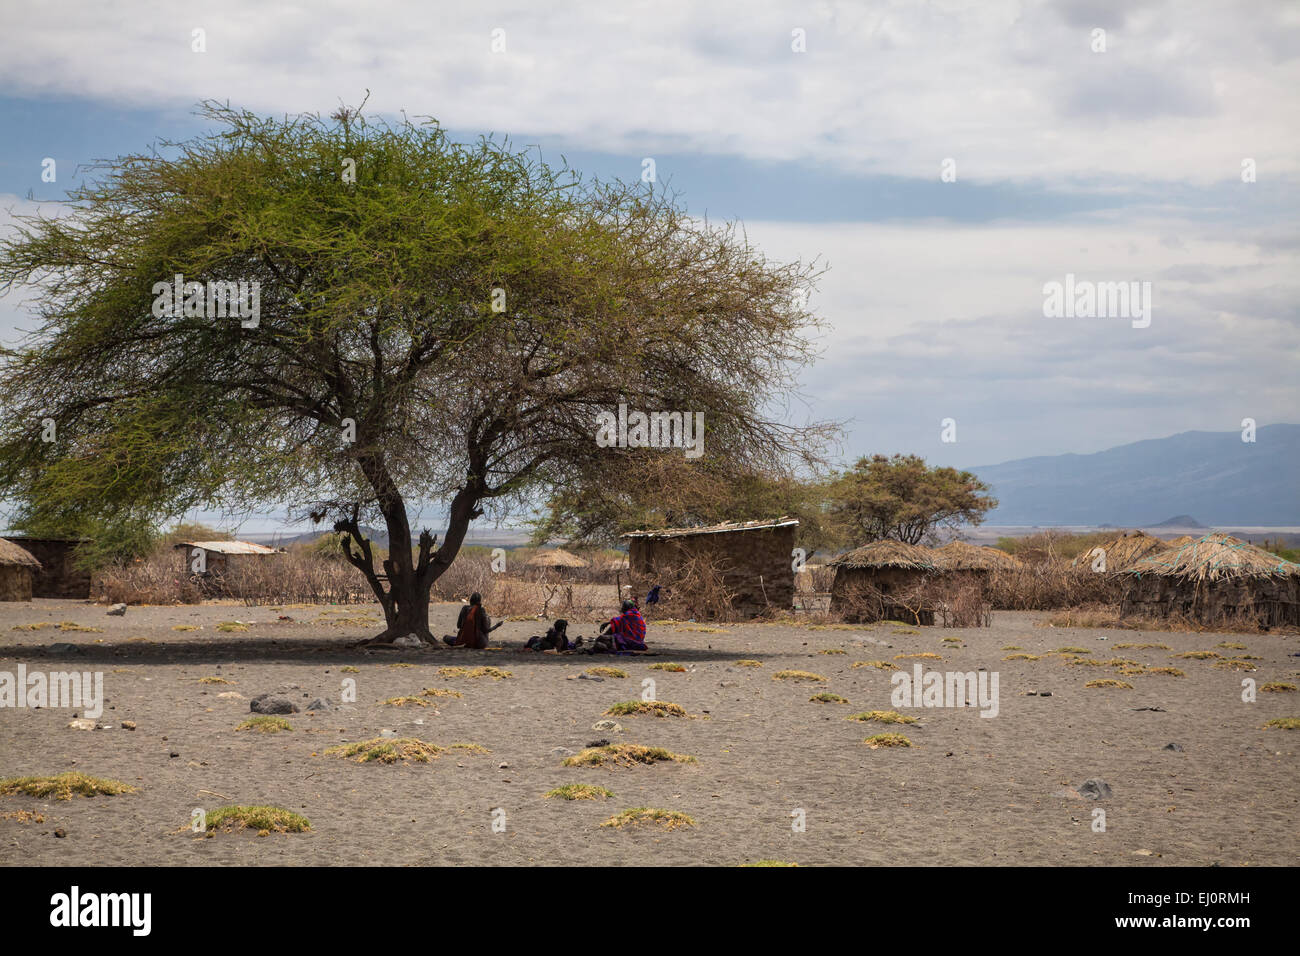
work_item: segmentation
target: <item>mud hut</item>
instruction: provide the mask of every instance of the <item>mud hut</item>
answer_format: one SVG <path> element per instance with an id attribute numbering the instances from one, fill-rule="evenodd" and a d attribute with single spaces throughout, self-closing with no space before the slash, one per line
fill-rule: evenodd
<path id="1" fill-rule="evenodd" d="M 91 589 L 91 572 L 76 565 L 76 548 L 88 540 L 84 538 L 41 538 L 18 535 L 4 538 L 19 546 L 39 562 L 40 568 L 32 573 L 32 596 L 38 598 L 65 598 L 88 599 Z"/>
<path id="2" fill-rule="evenodd" d="M 641 593 L 657 583 L 666 587 L 675 601 L 680 598 L 694 615 L 751 617 L 770 609 L 786 610 L 793 607 L 795 584 L 792 556 L 798 519 L 785 516 L 777 519 L 726 523 L 705 527 L 631 531 L 621 536 L 629 541 L 629 563 L 635 591 Z"/>
<path id="3" fill-rule="evenodd" d="M 879 540 L 835 558 L 829 565 L 836 569 L 832 585 L 830 609 L 851 623 L 885 620 L 898 620 L 924 625 L 933 624 L 933 611 L 918 598 L 921 588 L 938 570 L 933 550 L 893 540 Z"/>
<path id="4" fill-rule="evenodd" d="M 283 555 L 285 551 L 250 542 L 230 540 L 180 542 L 174 545 L 174 550 L 180 553 L 183 572 L 198 578 L 208 593 L 227 594 L 227 578 L 255 562 L 274 556 Z"/>
<path id="5" fill-rule="evenodd" d="M 1231 536 L 1213 532 L 1182 546 L 1169 548 L 1135 562 L 1124 574 L 1131 579 L 1121 607 L 1121 616 L 1166 617 L 1177 614 L 1208 625 L 1228 620 L 1253 621 L 1264 627 L 1300 624 L 1300 566 Z"/>
<path id="6" fill-rule="evenodd" d="M 1109 573 L 1124 571 L 1143 558 L 1168 548 L 1167 542 L 1141 531 L 1137 530 L 1123 533 L 1077 556 L 1072 562 L 1073 567 L 1091 567 L 1097 558 L 1098 549 L 1104 553 L 1104 572 Z"/>
<path id="7" fill-rule="evenodd" d="M 526 566 L 535 570 L 547 570 L 563 574 L 574 571 L 584 569 L 589 566 L 589 562 L 566 550 L 558 548 L 540 551 L 526 562 Z"/>
<path id="8" fill-rule="evenodd" d="M 20 546 L 6 539 L 0 539 L 0 601 L 31 601 L 33 596 L 33 575 L 41 569 L 40 562 Z"/>
<path id="9" fill-rule="evenodd" d="M 931 557 L 933 562 L 940 571 L 952 573 L 962 573 L 985 579 L 991 572 L 999 570 L 1012 570 L 1022 567 L 1021 562 L 1011 555 L 992 547 L 974 545 L 961 541 L 953 541 L 933 551 Z"/>

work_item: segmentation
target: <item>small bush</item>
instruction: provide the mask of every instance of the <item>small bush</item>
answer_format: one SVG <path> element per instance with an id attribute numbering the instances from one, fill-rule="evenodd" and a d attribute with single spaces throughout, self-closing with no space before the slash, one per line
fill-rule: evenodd
<path id="1" fill-rule="evenodd" d="M 627 672 L 619 668 L 607 666 L 597 666 L 586 669 L 584 673 L 589 675 L 609 678 L 614 679 L 625 679 L 629 676 Z"/>
<path id="2" fill-rule="evenodd" d="M 677 662 L 659 662 L 650 665 L 649 669 L 672 672 L 686 672 L 686 667 Z"/>
<path id="3" fill-rule="evenodd" d="M 425 763 L 437 758 L 444 752 L 444 748 L 413 738 L 386 738 L 380 737 L 359 742 L 331 747 L 323 751 L 326 755 L 355 760 L 362 763 L 373 762 L 392 764 L 400 761 L 406 763 L 418 762 Z"/>
<path id="4" fill-rule="evenodd" d="M 669 702 L 655 700 L 649 701 L 634 700 L 619 703 L 612 706 L 605 712 L 605 716 L 634 716 L 652 714 L 657 717 L 677 716 L 682 717 L 687 716 L 687 712 L 680 706 Z"/>
<path id="5" fill-rule="evenodd" d="M 1270 729 L 1284 729 L 1291 730 L 1300 729 L 1300 718 L 1292 717 L 1274 718 L 1266 722 L 1262 727 Z"/>
<path id="6" fill-rule="evenodd" d="M 903 735 L 896 733 L 881 733 L 865 739 L 864 743 L 872 749 L 876 749 L 900 747 L 906 748 L 914 746 L 910 740 Z"/>
<path id="7" fill-rule="evenodd" d="M 810 702 L 829 703 L 837 703 L 848 704 L 849 702 L 846 698 L 834 693 L 823 692 L 810 697 Z"/>
<path id="8" fill-rule="evenodd" d="M 563 766 L 600 766 L 608 764 L 628 766 L 661 762 L 694 763 L 696 758 L 692 756 L 675 754 L 663 748 L 645 746 L 633 744 L 614 744 L 584 749 L 577 754 L 567 757 L 563 761 Z"/>
<path id="9" fill-rule="evenodd" d="M 208 831 L 232 831 L 243 828 L 257 830 L 259 834 L 271 832 L 290 833 L 304 832 L 311 829 L 308 819 L 301 815 L 282 808 L 270 806 L 227 806 L 218 808 L 207 814 L 206 827 Z"/>

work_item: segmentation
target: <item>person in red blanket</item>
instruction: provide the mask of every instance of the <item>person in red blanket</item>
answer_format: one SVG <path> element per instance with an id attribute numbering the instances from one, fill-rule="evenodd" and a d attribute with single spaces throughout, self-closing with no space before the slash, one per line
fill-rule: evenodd
<path id="1" fill-rule="evenodd" d="M 602 635 L 596 639 L 594 650 L 599 652 L 646 651 L 646 624 L 633 600 L 625 600 L 622 604 L 621 613 L 602 626 Z"/>

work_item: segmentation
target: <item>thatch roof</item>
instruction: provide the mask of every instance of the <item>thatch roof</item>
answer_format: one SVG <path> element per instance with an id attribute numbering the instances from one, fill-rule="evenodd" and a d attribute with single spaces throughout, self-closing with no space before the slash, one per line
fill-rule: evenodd
<path id="1" fill-rule="evenodd" d="M 1188 544 L 1166 549 L 1136 562 L 1127 571 L 1133 574 L 1173 577 L 1195 581 L 1214 580 L 1222 578 L 1262 577 L 1300 575 L 1300 564 L 1292 563 L 1232 536 L 1220 533 L 1210 533 Z"/>
<path id="2" fill-rule="evenodd" d="M 1123 533 L 1098 546 L 1105 550 L 1106 570 L 1112 572 L 1127 569 L 1140 559 L 1167 548 L 1167 542 L 1139 530 Z M 1076 566 L 1089 564 L 1092 560 L 1091 556 L 1095 548 L 1089 548 L 1071 562 Z"/>
<path id="3" fill-rule="evenodd" d="M 934 563 L 942 570 L 992 570 L 1013 569 L 1023 566 L 1015 557 L 992 547 L 974 545 L 961 541 L 952 541 L 933 552 Z"/>
<path id="4" fill-rule="evenodd" d="M 527 561 L 527 566 L 532 567 L 565 568 L 575 569 L 588 567 L 589 563 L 585 560 L 563 549 L 548 549 L 540 552 Z"/>
<path id="5" fill-rule="evenodd" d="M 842 555 L 829 562 L 830 567 L 858 569 L 893 567 L 932 571 L 936 567 L 933 550 L 891 539 L 881 539 Z"/>
<path id="6" fill-rule="evenodd" d="M 0 538 L 0 566 L 22 566 L 37 570 L 42 567 L 39 561 L 23 548 L 13 542 Z"/>
<path id="7" fill-rule="evenodd" d="M 1166 542 L 1166 547 L 1180 547 L 1198 540 L 1195 535 L 1183 535 Z"/>
<path id="8" fill-rule="evenodd" d="M 624 533 L 621 538 L 668 538 L 721 533 L 756 531 L 798 525 L 798 519 L 786 516 L 776 519 L 755 520 L 744 522 L 725 522 L 711 526 L 684 528 L 649 530 L 640 530 Z"/>

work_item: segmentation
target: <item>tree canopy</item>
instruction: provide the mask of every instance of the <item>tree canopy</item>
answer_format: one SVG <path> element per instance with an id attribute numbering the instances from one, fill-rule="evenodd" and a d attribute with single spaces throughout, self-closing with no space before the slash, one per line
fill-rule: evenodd
<path id="1" fill-rule="evenodd" d="M 988 486 L 971 473 L 947 467 L 930 467 L 918 456 L 897 454 L 891 457 L 876 455 L 859 459 L 830 483 L 827 489 L 830 523 L 840 531 L 849 546 L 856 547 L 879 539 L 890 538 L 914 544 L 933 539 L 940 528 L 954 529 L 964 524 L 980 524 L 987 512 L 997 506 L 997 501 L 986 494 Z"/>
<path id="2" fill-rule="evenodd" d="M 786 424 L 769 409 L 813 357 L 808 332 L 819 323 L 804 303 L 817 274 L 812 265 L 771 263 L 734 227 L 692 219 L 673 196 L 647 185 L 591 180 L 492 138 L 459 145 L 434 122 L 377 123 L 358 111 L 272 119 L 211 102 L 202 109 L 214 132 L 101 164 L 56 217 L 30 216 L 0 247 L 0 289 L 36 286 L 39 326 L 20 347 L 0 352 L 0 475 L 27 520 L 65 524 L 149 520 L 158 526 L 195 508 L 250 510 L 278 506 L 334 524 L 347 557 L 365 576 L 387 614 L 382 641 L 413 632 L 428 638 L 428 593 L 458 552 L 470 523 L 492 508 L 502 513 L 557 491 L 573 493 L 619 477 L 639 449 L 597 445 L 594 423 L 617 405 L 703 413 L 705 456 L 739 472 L 776 473 L 817 431 Z M 412 539 L 409 508 L 425 501 L 446 506 L 442 541 L 425 530 L 415 551 L 397 546 L 380 562 L 361 532 L 363 522 L 382 520 L 392 543 Z M 240 282 L 244 312 L 224 305 Z"/>

